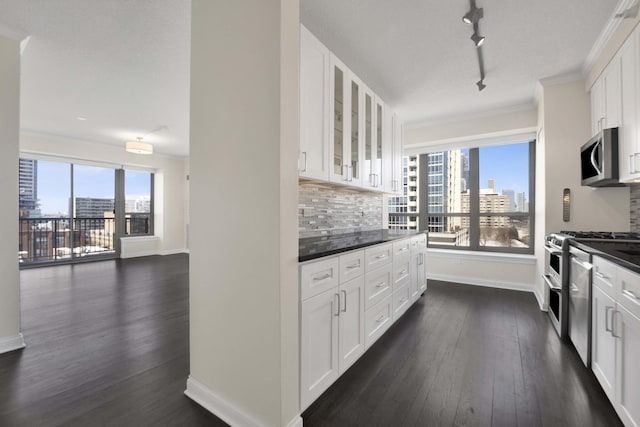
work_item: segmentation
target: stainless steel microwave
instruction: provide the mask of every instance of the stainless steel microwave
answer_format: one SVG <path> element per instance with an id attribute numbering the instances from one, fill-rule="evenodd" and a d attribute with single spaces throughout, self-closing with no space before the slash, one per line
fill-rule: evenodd
<path id="1" fill-rule="evenodd" d="M 618 149 L 618 128 L 608 128 L 601 131 L 581 147 L 581 182 L 583 186 L 601 187 L 618 186 L 624 185 L 619 182 Z"/>

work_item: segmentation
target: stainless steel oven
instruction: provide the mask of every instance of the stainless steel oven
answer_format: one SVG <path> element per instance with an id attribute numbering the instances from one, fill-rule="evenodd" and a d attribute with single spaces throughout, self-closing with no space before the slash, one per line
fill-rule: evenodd
<path id="1" fill-rule="evenodd" d="M 550 234 L 545 237 L 545 273 L 543 276 L 548 292 L 548 313 L 554 327 L 561 338 L 566 338 L 568 329 L 568 300 L 567 289 L 565 276 L 567 276 L 568 258 L 565 254 L 565 247 L 568 243 L 567 236 L 559 234 Z"/>

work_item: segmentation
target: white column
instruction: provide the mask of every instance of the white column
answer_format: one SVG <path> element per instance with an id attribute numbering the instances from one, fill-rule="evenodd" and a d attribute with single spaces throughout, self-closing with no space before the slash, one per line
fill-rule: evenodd
<path id="1" fill-rule="evenodd" d="M 3 172 L 3 177 L 0 181 L 1 192 L 3 201 L 0 205 L 0 217 L 4 219 L 0 224 L 0 232 L 3 237 L 0 247 L 0 324 L 0 353 L 24 347 L 24 342 L 20 329 L 20 302 L 19 271 L 17 254 L 18 248 L 18 178 L 19 122 L 20 56 L 20 42 L 0 35 L 0 168 Z"/>
<path id="2" fill-rule="evenodd" d="M 299 0 L 263 0 L 227 1 L 193 0 L 192 7 L 190 182 L 190 336 L 191 369 L 186 394 L 231 425 L 300 426 L 298 394 L 297 188 L 299 20 Z"/>

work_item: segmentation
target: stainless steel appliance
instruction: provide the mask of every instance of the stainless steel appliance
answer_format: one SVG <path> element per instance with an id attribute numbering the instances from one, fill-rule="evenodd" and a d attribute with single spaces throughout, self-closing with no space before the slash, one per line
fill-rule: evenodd
<path id="1" fill-rule="evenodd" d="M 549 298 L 548 313 L 554 327 L 561 338 L 565 338 L 568 330 L 567 319 L 568 314 L 567 275 L 568 259 L 565 255 L 565 251 L 568 250 L 569 236 L 558 233 L 553 233 L 545 236 L 545 247 L 546 255 L 545 272 L 543 278 L 547 286 Z"/>
<path id="2" fill-rule="evenodd" d="M 581 147 L 581 182 L 583 186 L 601 187 L 612 186 L 619 186 L 624 185 L 619 182 L 618 159 L 618 128 L 609 128 L 601 131 Z"/>
<path id="3" fill-rule="evenodd" d="M 591 364 L 591 274 L 592 270 L 591 257 L 589 253 L 572 246 L 569 249 L 570 268 L 569 273 L 569 288 L 568 293 L 569 297 L 568 314 L 568 334 L 572 342 L 583 362 L 588 368 Z"/>

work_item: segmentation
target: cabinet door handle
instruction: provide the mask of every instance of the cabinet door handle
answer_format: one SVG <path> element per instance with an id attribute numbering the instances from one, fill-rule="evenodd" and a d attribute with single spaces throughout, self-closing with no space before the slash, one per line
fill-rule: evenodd
<path id="1" fill-rule="evenodd" d="M 360 267 L 360 263 L 355 263 L 357 264 L 352 264 L 347 266 L 346 268 L 349 269 L 353 269 L 358 268 Z"/>
<path id="2" fill-rule="evenodd" d="M 603 279 L 607 279 L 611 278 L 609 276 L 598 271 L 595 271 L 594 274 L 597 277 Z"/>
<path id="3" fill-rule="evenodd" d="M 385 318 L 385 316 L 384 315 L 380 315 L 376 320 L 376 323 L 378 323 L 382 322 Z"/>
<path id="4" fill-rule="evenodd" d="M 386 286 L 386 282 L 385 281 L 378 283 L 376 286 L 376 288 L 381 288 Z"/>
<path id="5" fill-rule="evenodd" d="M 408 247 L 405 246 L 405 247 L 400 248 L 399 251 L 400 252 L 402 252 L 408 250 Z"/>
<path id="6" fill-rule="evenodd" d="M 629 154 L 629 173 L 636 173 L 634 160 L 635 154 L 631 154 L 630 156 Z"/>
<path id="7" fill-rule="evenodd" d="M 349 182 L 352 182 L 353 180 L 354 175 L 353 172 L 353 165 L 349 165 L 348 168 L 350 170 L 349 177 Z"/>
<path id="8" fill-rule="evenodd" d="M 336 306 L 337 310 L 334 316 L 339 316 L 340 312 L 340 297 L 339 293 L 335 293 L 334 296 L 334 300 L 335 302 L 335 297 L 337 297 L 337 302 Z"/>
<path id="9" fill-rule="evenodd" d="M 372 179 L 374 176 L 374 174 L 370 173 L 369 176 L 369 182 L 371 186 L 375 186 L 375 183 L 373 179 Z"/>
<path id="10" fill-rule="evenodd" d="M 382 254 L 377 256 L 376 255 L 376 259 L 381 259 L 386 258 L 387 255 L 386 254 Z"/>
<path id="11" fill-rule="evenodd" d="M 306 172 L 307 170 L 307 152 L 303 151 L 302 153 L 301 151 L 301 155 L 304 155 L 304 160 L 303 164 L 304 166 L 301 172 Z"/>
<path id="12" fill-rule="evenodd" d="M 609 311 L 613 309 L 614 308 L 610 306 L 606 306 L 605 309 L 605 330 L 609 332 L 613 335 L 612 328 L 609 327 Z"/>
<path id="13" fill-rule="evenodd" d="M 406 269 L 402 269 L 404 270 L 400 271 L 399 275 L 401 276 L 406 274 L 407 273 Z"/>
<path id="14" fill-rule="evenodd" d="M 615 317 L 616 314 L 620 314 L 621 313 L 617 310 L 613 310 L 612 313 L 612 329 L 611 333 L 613 337 L 618 338 L 622 338 L 622 336 L 617 334 L 616 331 L 617 331 Z"/>
<path id="15" fill-rule="evenodd" d="M 313 281 L 321 281 L 330 278 L 332 275 L 329 273 L 327 273 L 322 276 L 316 277 L 313 278 Z"/>
<path id="16" fill-rule="evenodd" d="M 640 296 L 639 298 L 633 291 L 626 289 L 622 291 L 623 294 L 631 298 L 640 300 Z M 622 283 L 623 287 L 625 284 L 625 283 L 623 280 Z"/>
<path id="17" fill-rule="evenodd" d="M 347 292 L 346 290 L 342 290 L 344 297 L 343 307 L 342 311 L 345 312 L 346 312 L 347 308 Z"/>

